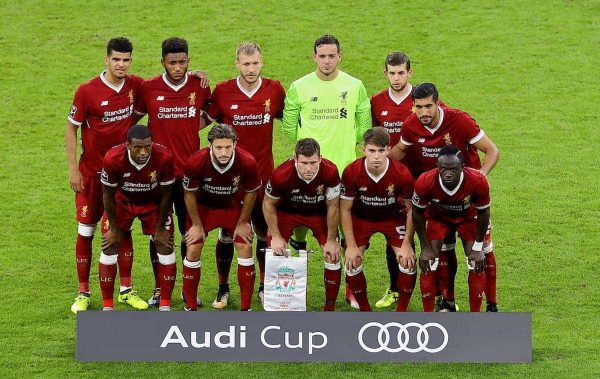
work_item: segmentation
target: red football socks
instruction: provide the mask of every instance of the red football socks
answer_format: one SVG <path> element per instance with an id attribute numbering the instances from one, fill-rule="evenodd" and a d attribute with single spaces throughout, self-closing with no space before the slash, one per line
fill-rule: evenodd
<path id="1" fill-rule="evenodd" d="M 485 256 L 485 268 L 486 284 L 485 293 L 487 302 L 497 303 L 496 294 L 497 293 L 496 286 L 496 259 L 493 251 L 489 251 Z"/>
<path id="2" fill-rule="evenodd" d="M 454 287 L 455 283 L 455 278 L 457 270 L 457 259 L 454 247 L 452 250 L 441 251 L 439 259 L 438 275 L 440 286 L 440 293 L 444 300 L 451 301 L 455 301 L 455 291 Z"/>
<path id="3" fill-rule="evenodd" d="M 117 255 L 111 255 L 111 256 L 101 253 L 99 261 L 99 275 L 100 287 L 102 294 L 104 307 L 114 308 L 114 302 L 113 298 L 116 274 L 117 270 Z"/>
<path id="4" fill-rule="evenodd" d="M 78 234 L 77 236 L 75 249 L 77 274 L 78 274 L 79 292 L 90 293 L 89 278 L 91 266 L 92 250 L 92 245 L 93 237 L 85 237 Z"/>
<path id="5" fill-rule="evenodd" d="M 420 287 L 423 306 L 423 312 L 433 312 L 435 305 L 435 298 L 437 283 L 438 274 L 437 271 L 428 271 L 426 272 L 421 272 L 420 277 Z"/>
<path id="6" fill-rule="evenodd" d="M 347 272 L 346 275 L 346 281 L 350 287 L 359 306 L 360 311 L 372 311 L 372 310 L 368 301 L 367 286 L 366 278 L 363 271 L 362 266 L 361 266 L 354 271 L 359 271 L 352 275 Z"/>
<path id="7" fill-rule="evenodd" d="M 159 255 L 159 269 L 160 285 L 161 292 L 160 299 L 160 306 L 171 306 L 171 299 L 176 277 L 176 262 L 175 253 L 171 253 L 170 255 Z"/>
<path id="8" fill-rule="evenodd" d="M 186 306 L 189 310 L 196 311 L 197 309 L 197 295 L 201 274 L 201 264 L 200 260 L 196 261 L 188 261 L 186 257 L 183 263 L 182 274 L 183 279 L 182 282 L 183 291 L 186 301 Z"/>
<path id="9" fill-rule="evenodd" d="M 341 275 L 342 275 L 340 262 L 336 263 L 325 263 L 324 274 L 325 302 L 324 311 L 335 311 L 335 305 L 339 291 L 341 282 Z"/>
<path id="10" fill-rule="evenodd" d="M 408 307 L 411 296 L 413 291 L 416 284 L 416 272 L 412 274 L 409 274 L 399 271 L 397 279 L 398 296 L 398 300 L 396 310 L 398 312 L 404 312 L 408 311 Z"/>
<path id="11" fill-rule="evenodd" d="M 132 288 L 132 281 L 131 276 L 133 261 L 133 243 L 131 237 L 131 233 L 126 233 L 123 237 L 118 250 L 118 265 L 120 281 L 120 286 Z"/>
<path id="12" fill-rule="evenodd" d="M 480 312 L 481 306 L 483 299 L 483 294 L 485 291 L 486 284 L 486 280 L 485 271 L 478 274 L 473 270 L 469 270 L 468 278 L 469 296 L 470 312 Z"/>
<path id="13" fill-rule="evenodd" d="M 254 264 L 254 260 L 251 256 L 251 258 L 238 258 L 238 266 L 237 275 L 240 288 L 240 295 L 241 299 L 240 304 L 240 310 L 245 311 L 251 309 L 251 303 L 255 280 L 256 274 Z"/>

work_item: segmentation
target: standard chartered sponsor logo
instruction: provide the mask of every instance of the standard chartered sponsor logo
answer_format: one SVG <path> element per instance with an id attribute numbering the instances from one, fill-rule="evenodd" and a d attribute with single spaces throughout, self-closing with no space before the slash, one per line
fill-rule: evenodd
<path id="1" fill-rule="evenodd" d="M 360 329 L 358 336 L 358 342 L 363 349 L 371 353 L 377 353 L 383 351 L 394 353 L 402 351 L 409 353 L 418 353 L 423 351 L 429 353 L 435 353 L 439 352 L 445 348 L 448 342 L 448 333 L 444 326 L 438 323 L 433 322 L 424 324 L 413 322 L 402 324 L 395 322 L 383 324 L 376 322 L 369 322 Z M 374 329 L 377 333 L 377 338 L 378 346 L 371 347 L 366 344 L 363 339 L 364 335 L 370 329 Z M 430 346 L 429 342 L 430 340 L 429 330 L 438 330 L 443 336 L 443 342 L 438 346 Z M 395 347 L 395 343 L 391 343 L 392 337 L 390 332 L 396 332 L 397 329 L 396 339 L 399 346 Z M 408 346 L 411 341 L 417 342 L 418 347 L 410 347 Z M 410 331 L 416 330 L 416 334 Z"/>
<path id="2" fill-rule="evenodd" d="M 174 107 L 159 107 L 157 117 L 160 119 L 175 119 L 188 118 L 192 118 L 196 117 L 197 110 L 195 106 L 178 106 Z"/>
<path id="3" fill-rule="evenodd" d="M 119 121 L 128 118 L 133 112 L 133 105 L 131 105 L 117 110 L 111 111 L 106 111 L 103 113 L 102 122 L 106 122 L 104 123 Z"/>

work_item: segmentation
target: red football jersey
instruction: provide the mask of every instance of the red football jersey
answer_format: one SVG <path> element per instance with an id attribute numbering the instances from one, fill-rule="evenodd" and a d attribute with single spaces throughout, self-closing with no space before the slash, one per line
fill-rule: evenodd
<path id="1" fill-rule="evenodd" d="M 419 174 L 437 167 L 437 157 L 440 150 L 445 145 L 452 144 L 459 148 L 463 154 L 466 166 L 478 169 L 482 166 L 477 152 L 473 145 L 484 137 L 484 133 L 469 114 L 453 108 L 445 108 L 440 106 L 440 121 L 432 128 L 424 127 L 416 115 L 412 114 L 405 121 L 401 133 L 401 141 L 410 147 L 407 152 L 416 163 L 416 170 L 412 174 Z"/>
<path id="2" fill-rule="evenodd" d="M 371 99 L 371 109 L 373 126 L 381 126 L 385 128 L 390 135 L 390 145 L 393 146 L 397 144 L 400 139 L 400 134 L 403 123 L 403 121 L 411 115 L 414 102 L 411 95 L 413 89 L 412 85 L 408 84 L 409 90 L 403 98 L 396 98 L 393 94 L 391 88 L 382 91 L 375 95 Z"/>
<path id="3" fill-rule="evenodd" d="M 248 92 L 242 87 L 238 78 L 222 82 L 217 85 L 211 97 L 206 113 L 210 120 L 227 124 L 234 127 L 238 136 L 238 146 L 244 149 L 254 156 L 258 164 L 260 178 L 266 182 L 272 174 L 274 169 L 274 163 L 272 150 L 273 140 L 273 122 L 275 118 L 281 118 L 284 106 L 285 91 L 279 81 L 266 78 L 260 78 L 260 83 L 254 91 Z"/>
<path id="4" fill-rule="evenodd" d="M 175 175 L 179 178 L 183 176 L 183 172 L 186 161 L 192 154 L 200 149 L 200 142 L 199 133 L 202 110 L 206 105 L 210 96 L 210 88 L 201 88 L 200 79 L 190 75 L 186 75 L 183 83 L 177 86 L 171 85 L 164 74 L 141 83 L 140 95 L 136 100 L 134 108 L 137 114 L 148 114 L 148 126 L 152 133 L 152 140 L 170 149 L 174 157 L 175 169 Z"/>
<path id="5" fill-rule="evenodd" d="M 173 184 L 175 180 L 173 158 L 168 148 L 152 142 L 152 149 L 150 157 L 145 164 L 140 165 L 133 161 L 125 144 L 116 146 L 109 151 L 104 158 L 101 180 L 104 185 L 117 188 L 115 199 L 118 203 L 139 205 L 152 204 L 159 205 L 162 197 L 159 185 L 164 186 Z"/>
<path id="6" fill-rule="evenodd" d="M 247 152 L 237 146 L 228 166 L 222 168 L 215 162 L 209 146 L 195 153 L 188 159 L 184 170 L 183 185 L 184 189 L 188 191 L 197 190 L 197 203 L 209 208 L 227 208 L 233 206 L 240 206 L 240 190 L 247 192 L 256 191 L 261 185 L 261 181 L 258 175 L 256 160 Z"/>
<path id="7" fill-rule="evenodd" d="M 79 86 L 74 96 L 73 104 L 67 119 L 73 124 L 81 127 L 82 151 L 79 163 L 80 172 L 84 175 L 93 176 L 97 175 L 102 169 L 103 158 L 109 149 L 125 142 L 128 129 L 132 126 L 132 117 L 134 100 L 138 95 L 139 87 L 143 79 L 132 75 L 126 77 L 120 86 L 116 87 L 106 80 L 103 73 L 98 76 Z"/>
<path id="8" fill-rule="evenodd" d="M 386 168 L 377 178 L 367 171 L 366 158 L 364 157 L 356 160 L 346 167 L 342 176 L 342 183 L 341 198 L 345 200 L 354 200 L 352 208 L 352 215 L 371 221 L 380 221 L 401 218 L 399 212 L 406 211 L 402 199 L 409 199 L 412 194 L 414 181 L 410 172 L 404 165 L 399 162 L 388 159 Z"/>
<path id="9" fill-rule="evenodd" d="M 443 186 L 440 178 L 438 169 L 436 168 L 425 173 L 418 178 L 415 184 L 414 192 L 412 198 L 413 205 L 422 208 L 427 208 L 426 213 L 426 218 L 444 222 L 459 222 L 470 219 L 476 216 L 476 209 L 484 209 L 490 207 L 490 192 L 488 183 L 486 177 L 476 169 L 469 168 L 465 168 L 461 175 L 459 183 L 455 189 L 449 190 Z"/>
<path id="10" fill-rule="evenodd" d="M 313 214 L 325 215 L 327 212 L 326 200 L 331 200 L 340 195 L 340 179 L 338 170 L 335 164 L 326 159 L 322 158 L 318 171 L 314 178 L 308 182 L 300 177 L 295 165 L 294 158 L 283 163 L 276 169 L 267 185 L 265 189 L 265 195 L 275 199 L 281 199 L 277 209 L 286 212 L 307 215 L 315 215 Z"/>

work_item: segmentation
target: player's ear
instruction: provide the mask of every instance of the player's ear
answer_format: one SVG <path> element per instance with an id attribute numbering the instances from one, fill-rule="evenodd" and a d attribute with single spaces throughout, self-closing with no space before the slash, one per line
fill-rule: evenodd
<path id="1" fill-rule="evenodd" d="M 107 67 L 109 63 L 109 57 L 107 56 L 104 57 L 104 62 Z"/>

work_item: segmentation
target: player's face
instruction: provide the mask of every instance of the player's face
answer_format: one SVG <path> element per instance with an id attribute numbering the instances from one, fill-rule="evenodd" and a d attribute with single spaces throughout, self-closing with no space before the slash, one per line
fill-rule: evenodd
<path id="1" fill-rule="evenodd" d="M 152 144 L 151 137 L 144 139 L 132 138 L 131 142 L 127 142 L 127 147 L 130 153 L 132 160 L 138 164 L 145 164 L 150 157 L 152 148 Z"/>
<path id="2" fill-rule="evenodd" d="M 429 97 L 421 99 L 415 99 L 414 107 L 414 111 L 423 126 L 431 127 L 433 125 L 437 124 L 439 117 L 439 110 L 437 104 L 433 99 L 433 95 L 429 96 Z"/>
<path id="3" fill-rule="evenodd" d="M 459 158 L 455 156 L 444 155 L 439 158 L 437 164 L 440 178 L 445 186 L 448 188 L 454 188 L 457 186 L 460 179 L 460 174 L 462 173 L 464 165 L 461 163 Z"/>
<path id="4" fill-rule="evenodd" d="M 409 80 L 412 75 L 412 69 L 407 70 L 406 63 L 396 66 L 388 65 L 386 67 L 385 75 L 389 82 L 391 88 L 395 91 L 402 91 L 406 86 Z"/>
<path id="5" fill-rule="evenodd" d="M 105 63 L 107 66 L 107 70 L 109 74 L 114 78 L 119 80 L 125 78 L 128 72 L 128 70 L 132 62 L 131 53 L 127 53 L 112 51 L 110 55 L 105 57 Z"/>
<path id="6" fill-rule="evenodd" d="M 165 56 L 161 61 L 162 64 L 168 77 L 175 83 L 182 81 L 188 70 L 189 59 L 187 54 L 182 52 L 183 53 L 170 53 Z"/>
<path id="7" fill-rule="evenodd" d="M 298 174 L 305 180 L 312 180 L 318 172 L 319 167 L 321 160 L 321 156 L 316 153 L 309 157 L 305 156 L 301 154 L 294 157 Z"/>
<path id="8" fill-rule="evenodd" d="M 220 138 L 215 140 L 210 144 L 211 152 L 215 160 L 219 165 L 224 166 L 228 164 L 230 160 L 233 155 L 236 143 L 232 140 L 228 138 Z"/>
<path id="9" fill-rule="evenodd" d="M 370 144 L 366 144 L 363 148 L 365 155 L 368 168 L 378 170 L 384 167 L 386 160 L 387 156 L 389 155 L 390 149 L 389 145 L 384 147 L 374 145 Z"/>
<path id="10" fill-rule="evenodd" d="M 249 55 L 240 54 L 237 58 L 236 62 L 236 66 L 239 71 L 241 79 L 246 84 L 251 85 L 257 82 L 258 78 L 260 77 L 261 71 L 263 64 L 261 54 L 257 52 L 253 53 L 255 54 Z"/>
<path id="11" fill-rule="evenodd" d="M 336 44 L 327 44 L 318 46 L 315 53 L 313 54 L 313 58 L 317 65 L 317 69 L 323 76 L 328 76 L 335 72 L 337 68 L 338 64 L 341 59 L 341 54 L 338 50 Z"/>

